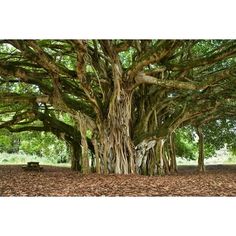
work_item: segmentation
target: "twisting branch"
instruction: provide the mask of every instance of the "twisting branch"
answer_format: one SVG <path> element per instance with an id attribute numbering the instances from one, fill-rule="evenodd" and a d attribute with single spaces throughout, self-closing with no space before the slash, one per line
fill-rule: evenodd
<path id="1" fill-rule="evenodd" d="M 58 65 L 52 57 L 41 48 L 38 44 L 36 40 L 9 40 L 8 42 L 18 49 L 21 50 L 22 55 L 26 58 L 34 62 L 42 67 L 50 73 L 53 73 L 65 75 L 72 78 L 74 77 L 74 73 L 62 65 Z"/>
<path id="2" fill-rule="evenodd" d="M 234 56 L 236 55 L 236 44 L 234 41 L 227 46 L 222 49 L 222 46 L 209 55 L 205 55 L 197 58 L 197 59 L 182 61 L 179 63 L 167 63 L 165 64 L 168 69 L 174 71 L 185 70 L 189 70 L 195 67 L 206 66 L 208 66 L 220 61 L 221 61 Z"/>
<path id="3" fill-rule="evenodd" d="M 144 67 L 150 64 L 154 63 L 158 63 L 165 58 L 166 59 L 172 55 L 177 47 L 180 46 L 181 42 L 179 41 L 175 41 L 168 40 L 164 41 L 156 47 L 152 47 L 148 50 L 146 51 L 144 55 L 142 53 L 142 56 L 136 61 L 132 67 L 128 72 L 128 76 L 132 79 L 141 71 L 142 71 Z"/>
<path id="4" fill-rule="evenodd" d="M 75 48 L 77 55 L 77 66 L 76 70 L 77 74 L 77 77 L 80 83 L 81 87 L 92 105 L 94 108 L 96 112 L 99 117 L 101 116 L 101 111 L 98 102 L 91 86 L 87 81 L 86 72 L 87 52 L 87 42 L 82 40 L 73 40 L 72 42 Z"/>

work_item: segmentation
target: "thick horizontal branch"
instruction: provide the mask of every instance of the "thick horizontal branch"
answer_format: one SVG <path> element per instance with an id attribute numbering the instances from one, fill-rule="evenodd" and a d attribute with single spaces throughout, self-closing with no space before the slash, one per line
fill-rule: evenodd
<path id="1" fill-rule="evenodd" d="M 27 104 L 31 104 L 35 102 L 37 97 L 35 96 L 22 95 L 14 93 L 13 94 L 7 93 L 4 93 L 0 94 L 0 102 L 3 103 L 10 103 L 14 104 L 18 102 L 22 104 L 22 103 Z"/>
<path id="2" fill-rule="evenodd" d="M 203 82 L 187 82 L 176 80 L 159 79 L 153 76 L 148 75 L 143 72 L 140 72 L 135 78 L 137 85 L 142 84 L 154 84 L 168 88 L 178 89 L 195 90 L 202 90 L 217 83 L 222 80 L 228 79 L 232 74 L 235 69 L 232 66 L 231 70 L 223 70 L 208 76 L 203 76 L 202 81 Z"/>
<path id="3" fill-rule="evenodd" d="M 51 130 L 48 130 L 44 127 L 32 126 L 29 126 L 25 127 L 21 127 L 17 128 L 7 127 L 5 128 L 7 129 L 11 132 L 18 132 L 31 131 L 36 131 L 41 132 L 45 131 L 43 132 L 48 132 Z"/>
<path id="4" fill-rule="evenodd" d="M 40 79 L 48 78 L 48 74 L 44 72 L 32 72 L 23 68 L 22 68 L 18 66 L 13 65 L 10 63 L 4 63 L 0 62 L 0 75 L 10 77 L 8 76 L 13 76 L 22 79 L 23 81 L 27 81 L 30 78 L 35 80 L 38 79 L 42 80 Z"/>
<path id="5" fill-rule="evenodd" d="M 169 88 L 183 89 L 192 90 L 196 90 L 200 89 L 200 85 L 195 83 L 185 82 L 178 81 L 174 80 L 170 80 L 158 79 L 155 77 L 144 74 L 146 73 L 140 72 L 135 78 L 137 85 L 142 84 L 153 84 Z"/>
<path id="6" fill-rule="evenodd" d="M 0 128 L 5 128 L 13 125 L 18 124 L 23 121 L 27 119 L 31 119 L 29 120 L 34 121 L 35 119 L 35 113 L 34 113 L 31 111 L 26 111 L 24 112 L 23 112 L 19 114 L 15 114 L 12 118 L 12 119 L 1 123 L 0 126 Z"/>

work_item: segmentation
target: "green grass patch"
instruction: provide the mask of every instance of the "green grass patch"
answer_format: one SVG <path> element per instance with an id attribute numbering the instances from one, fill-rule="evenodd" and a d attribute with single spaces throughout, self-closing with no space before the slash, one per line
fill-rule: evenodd
<path id="1" fill-rule="evenodd" d="M 0 164 L 5 165 L 10 165 L 25 164 L 28 162 L 33 161 L 38 162 L 42 165 L 60 166 L 63 167 L 70 167 L 70 163 L 58 163 L 53 159 L 49 159 L 45 157 L 41 157 L 34 155 L 30 155 L 22 153 L 11 153 L 13 154 L 5 153 L 0 153 Z"/>

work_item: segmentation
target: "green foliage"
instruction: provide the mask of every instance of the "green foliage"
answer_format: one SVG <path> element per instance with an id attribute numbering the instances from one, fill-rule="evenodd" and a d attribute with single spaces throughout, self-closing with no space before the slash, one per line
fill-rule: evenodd
<path id="1" fill-rule="evenodd" d="M 206 143 L 205 141 L 204 148 L 204 154 L 206 159 L 211 157 L 216 154 L 216 151 L 220 149 L 217 149 L 213 144 L 209 143 Z"/>
<path id="2" fill-rule="evenodd" d="M 45 133 L 44 132 L 40 133 L 34 133 L 30 136 L 26 133 L 21 143 L 20 148 L 23 152 L 28 154 L 35 155 L 48 158 L 56 162 L 59 162 L 67 159 L 67 148 L 64 142 L 63 142 L 59 140 L 53 135 L 49 133 Z"/>
<path id="3" fill-rule="evenodd" d="M 231 154 L 236 157 L 236 145 L 233 145 L 229 147 Z"/>
<path id="4" fill-rule="evenodd" d="M 204 135 L 206 146 L 207 146 L 209 150 L 212 149 L 218 150 L 224 147 L 225 144 L 227 144 L 228 149 L 232 151 L 233 154 L 236 146 L 236 133 L 235 126 L 236 128 L 236 123 L 234 120 L 228 119 L 220 119 L 222 120 L 217 120 L 203 126 Z"/>
<path id="5" fill-rule="evenodd" d="M 176 150 L 177 156 L 182 157 L 188 160 L 196 160 L 198 157 L 198 139 L 197 135 L 192 127 L 188 126 L 183 128 L 179 128 L 176 132 Z M 209 138 L 209 132 L 208 134 L 205 130 L 204 136 L 207 136 L 208 138 L 204 140 L 204 151 L 205 157 L 206 159 L 211 157 L 215 155 L 216 151 L 223 147 L 224 147 L 224 142 L 223 140 L 222 145 L 218 146 L 213 143 Z"/>
<path id="6" fill-rule="evenodd" d="M 36 161 L 40 163 L 42 165 L 56 165 L 65 166 L 69 167 L 69 163 L 63 163 L 63 164 L 55 162 L 55 160 L 49 159 L 45 157 L 40 157 L 35 155 L 31 155 L 19 152 L 20 153 L 8 153 L 2 152 L 4 153 L 0 153 L 0 164 L 6 165 L 17 164 L 25 164 L 28 162 L 32 161 Z"/>
<path id="7" fill-rule="evenodd" d="M 25 132 L 12 134 L 6 130 L 0 130 L 0 152 L 11 153 L 16 153 L 16 159 L 19 153 L 27 155 L 36 156 L 39 158 L 46 159 L 50 162 L 55 163 L 64 162 L 68 161 L 68 157 L 69 155 L 66 144 L 62 141 L 57 139 L 53 134 L 44 132 L 40 133 L 36 132 Z M 11 161 L 15 162 L 14 157 Z"/>
<path id="8" fill-rule="evenodd" d="M 19 142 L 18 135 L 16 134 L 11 134 L 9 131 L 5 130 L 0 130 L 0 152 L 6 152 L 11 153 L 15 152 L 19 150 Z"/>
<path id="9" fill-rule="evenodd" d="M 131 67 L 132 63 L 133 63 L 133 59 L 135 55 L 136 51 L 135 49 L 130 47 L 128 50 L 128 51 L 121 52 L 119 53 L 120 59 L 121 62 L 123 67 L 126 69 L 130 67 Z"/>
<path id="10" fill-rule="evenodd" d="M 0 152 L 7 151 L 8 153 L 11 148 L 11 138 L 8 136 L 6 136 L 2 134 L 0 134 Z"/>
<path id="11" fill-rule="evenodd" d="M 198 152 L 197 142 L 195 141 L 192 129 L 190 128 L 192 127 L 184 127 L 186 128 L 181 128 L 177 129 L 175 137 L 176 151 L 176 155 L 187 159 L 190 160 L 194 160 L 197 158 Z"/>
<path id="12" fill-rule="evenodd" d="M 198 42 L 193 46 L 192 51 L 192 53 L 199 56 L 205 56 L 210 52 L 211 52 L 220 46 L 224 43 L 224 40 L 203 40 Z"/>

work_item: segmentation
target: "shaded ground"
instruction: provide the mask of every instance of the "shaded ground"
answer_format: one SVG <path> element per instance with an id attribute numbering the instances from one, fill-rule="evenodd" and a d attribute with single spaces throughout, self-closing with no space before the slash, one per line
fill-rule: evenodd
<path id="1" fill-rule="evenodd" d="M 72 171 L 69 168 L 44 166 L 44 172 L 32 172 L 23 171 L 21 166 L 0 165 L 0 196 L 236 196 L 236 165 L 229 165 L 207 166 L 207 171 L 204 175 L 196 173 L 196 167 L 192 166 L 180 166 L 178 175 L 162 176 L 148 177 L 150 176 L 128 175 L 109 175 L 105 176 L 96 174 L 82 175 Z"/>

